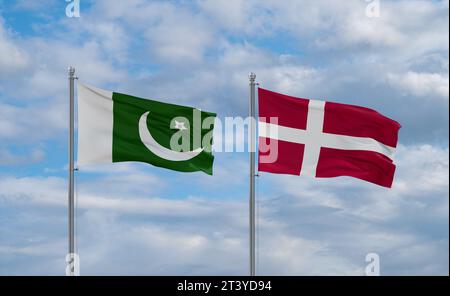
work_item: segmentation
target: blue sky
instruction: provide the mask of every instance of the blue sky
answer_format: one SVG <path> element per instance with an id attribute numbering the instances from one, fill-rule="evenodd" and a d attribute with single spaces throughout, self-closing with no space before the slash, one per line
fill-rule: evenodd
<path id="1" fill-rule="evenodd" d="M 324 180 L 264 174 L 257 180 L 258 216 L 258 275 L 364 275 L 366 253 L 379 253 L 382 275 L 448 274 L 449 161 L 448 140 L 449 109 L 448 1 L 380 1 L 379 17 L 367 17 L 367 2 L 362 0 L 325 1 L 273 0 L 159 1 L 81 0 L 81 18 L 68 18 L 65 14 L 66 1 L 60 0 L 20 1 L 0 0 L 0 274 L 64 274 L 67 245 L 67 127 L 68 123 L 67 66 L 74 65 L 81 81 L 106 89 L 197 107 L 217 113 L 219 117 L 246 115 L 248 105 L 248 73 L 254 71 L 262 87 L 295 96 L 329 100 L 371 107 L 402 123 L 396 158 L 397 170 L 393 188 L 389 190 L 351 178 L 340 178 Z M 247 154 L 241 153 L 216 153 L 214 177 L 199 173 L 181 174 L 138 163 L 130 163 L 96 166 L 78 173 L 77 248 L 81 261 L 81 273 L 87 275 L 116 274 L 139 275 L 246 275 L 248 270 Z"/>

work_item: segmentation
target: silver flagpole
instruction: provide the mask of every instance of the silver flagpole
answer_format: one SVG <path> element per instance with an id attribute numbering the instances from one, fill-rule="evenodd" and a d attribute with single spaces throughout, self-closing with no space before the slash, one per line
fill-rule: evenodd
<path id="1" fill-rule="evenodd" d="M 255 83 L 256 75 L 253 73 L 249 73 L 250 98 L 249 96 L 250 104 L 250 177 L 249 208 L 250 214 L 249 212 L 250 222 L 249 220 L 250 232 L 249 242 L 250 250 L 250 276 L 255 276 L 255 119 Z"/>
<path id="2" fill-rule="evenodd" d="M 70 269 L 68 274 L 71 276 L 75 276 L 75 259 L 74 255 L 75 251 L 74 222 L 75 217 L 74 216 L 74 80 L 76 79 L 75 74 L 75 68 L 69 67 L 68 71 L 69 77 L 70 110 L 69 121 L 69 173 L 68 196 L 68 245 L 70 260 L 68 263 Z"/>

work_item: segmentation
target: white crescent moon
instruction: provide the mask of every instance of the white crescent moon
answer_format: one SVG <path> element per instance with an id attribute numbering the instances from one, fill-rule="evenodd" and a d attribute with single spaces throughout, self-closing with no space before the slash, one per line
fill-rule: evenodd
<path id="1" fill-rule="evenodd" d="M 154 154 L 161 158 L 172 161 L 185 161 L 191 159 L 195 157 L 203 151 L 203 148 L 198 148 L 192 151 L 182 152 L 177 152 L 160 145 L 152 136 L 148 129 L 147 124 L 147 118 L 150 111 L 146 111 L 140 118 L 139 123 L 139 132 L 140 138 L 142 142 L 146 147 L 148 149 Z"/>

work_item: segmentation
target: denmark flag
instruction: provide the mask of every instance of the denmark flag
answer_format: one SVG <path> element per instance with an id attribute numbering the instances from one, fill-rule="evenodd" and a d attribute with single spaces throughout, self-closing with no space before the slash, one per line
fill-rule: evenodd
<path id="1" fill-rule="evenodd" d="M 392 186 L 395 169 L 392 158 L 397 142 L 400 124 L 371 109 L 351 105 L 292 97 L 259 88 L 258 92 L 259 112 L 259 146 L 258 167 L 259 171 L 282 174 L 305 175 L 321 178 L 344 176 L 354 177 L 386 187 Z"/>

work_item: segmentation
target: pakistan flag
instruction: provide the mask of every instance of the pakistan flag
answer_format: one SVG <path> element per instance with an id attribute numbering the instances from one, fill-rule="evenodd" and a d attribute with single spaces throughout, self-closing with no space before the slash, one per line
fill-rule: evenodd
<path id="1" fill-rule="evenodd" d="M 214 157 L 211 152 L 214 123 L 216 114 L 189 107 L 165 103 L 136 97 L 124 94 L 107 91 L 78 83 L 78 165 L 81 167 L 87 164 L 133 161 L 145 162 L 160 167 L 183 172 L 203 171 L 211 176 Z"/>

